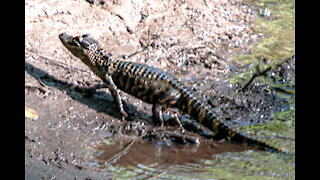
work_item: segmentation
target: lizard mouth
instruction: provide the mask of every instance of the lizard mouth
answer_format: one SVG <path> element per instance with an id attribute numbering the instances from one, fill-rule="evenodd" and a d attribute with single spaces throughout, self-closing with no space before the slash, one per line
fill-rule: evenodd
<path id="1" fill-rule="evenodd" d="M 69 35 L 66 33 L 61 33 L 59 36 L 59 38 L 62 42 L 64 45 L 69 46 L 75 46 L 77 45 L 74 40 L 74 37 L 70 35 Z"/>
<path id="2" fill-rule="evenodd" d="M 66 33 L 61 33 L 59 36 L 59 38 L 64 45 L 72 54 L 81 59 L 85 57 L 85 54 L 84 49 L 81 43 L 83 37 L 79 36 L 74 37 Z"/>
<path id="3" fill-rule="evenodd" d="M 89 49 L 89 46 L 93 45 L 97 47 L 99 47 L 99 43 L 95 40 L 91 38 L 90 37 L 88 34 L 85 34 L 81 36 L 73 36 L 69 35 L 66 33 L 61 33 L 59 36 L 60 39 L 64 45 L 68 47 L 68 49 L 70 49 L 69 47 L 75 46 L 80 48 Z"/>

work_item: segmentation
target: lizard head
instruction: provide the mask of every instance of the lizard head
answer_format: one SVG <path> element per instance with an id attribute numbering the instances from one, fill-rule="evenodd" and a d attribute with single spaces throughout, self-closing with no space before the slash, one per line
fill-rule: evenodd
<path id="1" fill-rule="evenodd" d="M 90 37 L 90 36 L 86 34 L 81 36 L 76 36 L 74 37 L 65 33 L 63 33 L 59 35 L 59 37 L 62 42 L 67 49 L 72 52 L 72 54 L 81 59 L 87 59 L 85 58 L 90 57 L 90 52 L 97 50 L 99 47 L 99 43 L 95 40 L 91 38 Z"/>

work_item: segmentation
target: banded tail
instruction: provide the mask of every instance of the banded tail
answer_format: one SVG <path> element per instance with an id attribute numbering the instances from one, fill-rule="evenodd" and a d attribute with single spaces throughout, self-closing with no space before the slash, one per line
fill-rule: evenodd
<path id="1" fill-rule="evenodd" d="M 175 82 L 170 82 L 174 87 L 179 89 L 182 95 L 181 99 L 177 102 L 174 106 L 180 109 L 189 115 L 214 132 L 216 140 L 219 140 L 224 138 L 233 142 L 244 144 L 248 146 L 253 147 L 260 150 L 266 151 L 286 154 L 286 152 L 273 147 L 265 143 L 248 136 L 240 132 L 233 128 L 231 124 L 222 120 L 218 120 L 212 110 L 200 102 L 190 91 L 185 88 L 179 83 Z"/>

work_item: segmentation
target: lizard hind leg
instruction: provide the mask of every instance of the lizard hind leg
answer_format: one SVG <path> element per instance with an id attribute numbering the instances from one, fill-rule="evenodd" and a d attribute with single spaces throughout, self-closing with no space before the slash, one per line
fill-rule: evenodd
<path id="1" fill-rule="evenodd" d="M 163 126 L 163 106 L 160 104 L 153 104 L 152 109 L 153 117 L 152 115 L 153 120 L 153 124 L 155 125 L 158 125 Z"/>
<path id="2" fill-rule="evenodd" d="M 163 113 L 162 113 L 164 109 L 167 109 L 173 105 L 178 101 L 181 96 L 181 93 L 177 90 L 173 88 L 167 91 L 166 91 L 156 98 L 156 100 L 153 104 L 152 110 L 153 114 L 153 120 L 155 125 L 159 125 L 163 126 Z M 179 120 L 176 121 L 180 124 L 181 124 Z"/>

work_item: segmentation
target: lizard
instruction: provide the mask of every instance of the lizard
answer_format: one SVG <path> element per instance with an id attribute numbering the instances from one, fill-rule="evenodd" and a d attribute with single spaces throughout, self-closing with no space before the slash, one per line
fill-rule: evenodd
<path id="1" fill-rule="evenodd" d="M 152 117 L 154 125 L 163 125 L 163 119 L 162 114 L 163 110 L 170 108 L 177 108 L 186 113 L 203 125 L 213 131 L 214 135 L 214 139 L 218 140 L 225 139 L 228 141 L 240 143 L 259 150 L 286 154 L 286 152 L 265 143 L 247 135 L 242 132 L 237 130 L 231 123 L 219 118 L 214 112 L 213 108 L 207 106 L 198 99 L 189 89 L 182 85 L 181 81 L 175 78 L 169 73 L 163 70 L 145 64 L 122 60 L 112 57 L 112 54 L 108 53 L 100 46 L 98 42 L 86 34 L 79 36 L 72 36 L 65 33 L 60 33 L 59 38 L 63 44 L 72 54 L 78 58 L 85 64 L 105 83 L 111 94 L 120 112 L 123 119 L 129 115 L 124 111 L 120 95 L 120 90 L 132 95 L 142 100 L 147 103 L 152 104 Z"/>

